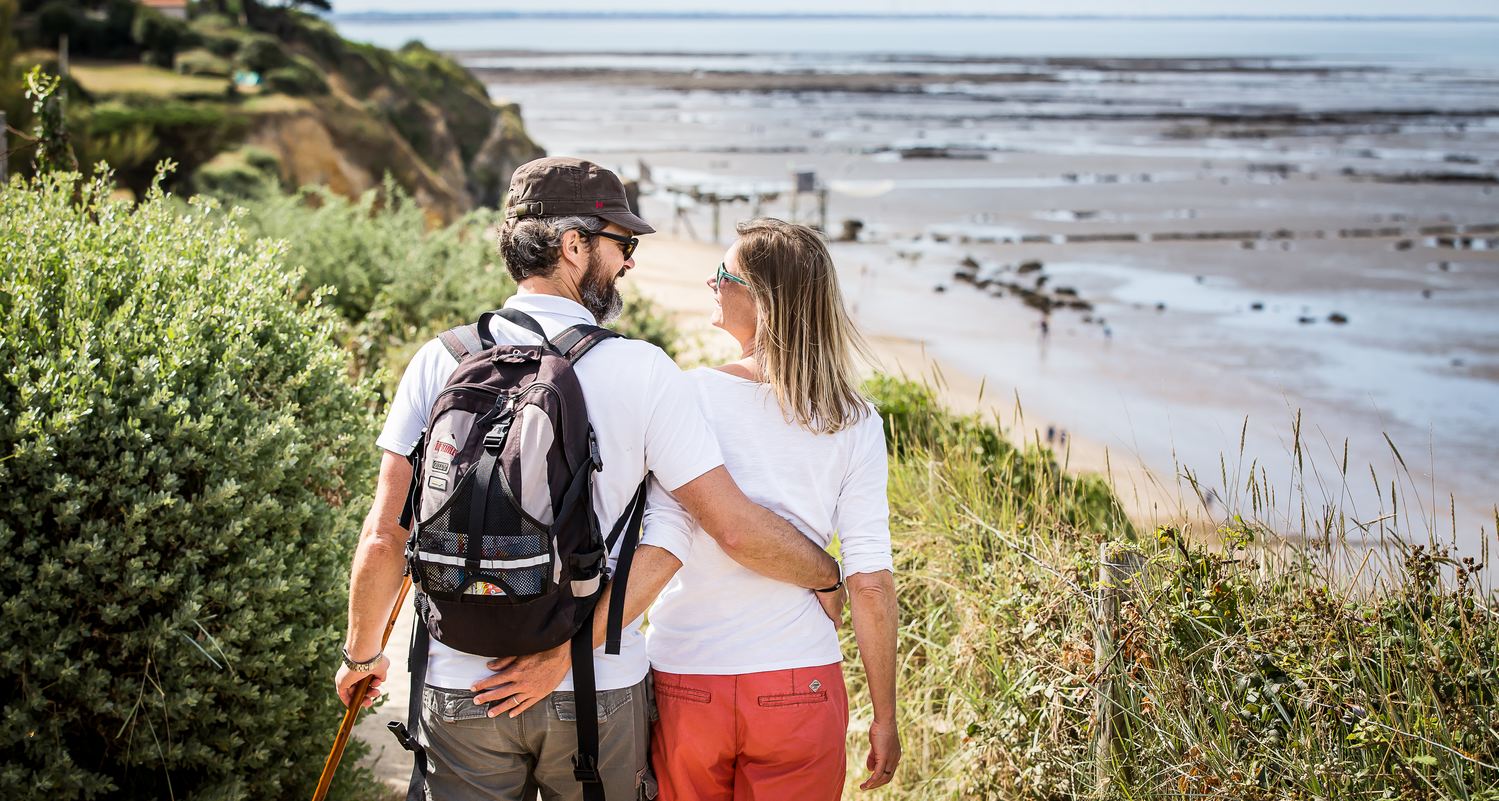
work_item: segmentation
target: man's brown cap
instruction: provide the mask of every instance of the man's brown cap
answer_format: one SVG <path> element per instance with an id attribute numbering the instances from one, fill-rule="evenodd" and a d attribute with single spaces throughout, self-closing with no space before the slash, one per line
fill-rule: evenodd
<path id="1" fill-rule="evenodd" d="M 526 163 L 515 170 L 510 183 L 506 217 L 593 215 L 625 227 L 633 234 L 652 234 L 656 230 L 630 210 L 623 184 L 614 173 L 588 161 L 564 157 L 547 157 Z"/>

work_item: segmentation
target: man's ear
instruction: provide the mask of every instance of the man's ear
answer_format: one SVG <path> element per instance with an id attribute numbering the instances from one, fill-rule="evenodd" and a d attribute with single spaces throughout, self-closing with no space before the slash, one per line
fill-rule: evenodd
<path id="1" fill-rule="evenodd" d="M 563 233 L 561 244 L 562 255 L 564 259 L 581 263 L 586 262 L 589 244 L 586 237 L 579 231 L 574 228 Z"/>

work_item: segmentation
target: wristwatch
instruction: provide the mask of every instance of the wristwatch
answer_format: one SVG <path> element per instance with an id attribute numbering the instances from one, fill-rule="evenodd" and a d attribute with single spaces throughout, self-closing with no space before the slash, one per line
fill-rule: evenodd
<path id="1" fill-rule="evenodd" d="M 844 584 L 842 577 L 840 580 L 835 584 L 827 588 L 820 589 L 816 589 L 815 592 L 820 593 L 829 593 L 834 592 L 842 588 Z"/>
<path id="2" fill-rule="evenodd" d="M 361 673 L 371 671 L 375 665 L 383 656 L 383 651 L 378 653 L 369 659 L 364 661 L 356 661 L 352 659 L 346 647 L 341 647 L 341 652 L 344 665 L 351 671 Z"/>

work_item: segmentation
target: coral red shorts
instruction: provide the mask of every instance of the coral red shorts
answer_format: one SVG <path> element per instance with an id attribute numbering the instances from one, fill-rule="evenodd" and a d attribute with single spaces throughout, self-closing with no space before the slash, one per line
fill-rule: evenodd
<path id="1" fill-rule="evenodd" d="M 661 801 L 831 801 L 840 797 L 845 777 L 845 742 L 848 719 L 848 698 L 839 663 L 824 666 L 734 675 L 686 675 L 652 671 L 660 718 L 652 735 L 652 765 L 660 783 Z"/>

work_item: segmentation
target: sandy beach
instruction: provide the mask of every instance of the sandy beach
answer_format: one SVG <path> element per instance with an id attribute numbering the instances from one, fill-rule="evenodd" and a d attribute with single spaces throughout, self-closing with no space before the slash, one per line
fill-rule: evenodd
<path id="1" fill-rule="evenodd" d="M 733 339 L 709 324 L 713 299 L 704 281 L 723 256 L 724 248 L 713 244 L 667 236 L 652 236 L 644 239 L 636 268 L 628 274 L 627 283 L 668 313 L 683 333 L 684 346 L 678 360 L 683 365 L 713 364 L 738 357 Z M 960 413 L 976 413 L 999 423 L 1012 441 L 1021 446 L 1046 443 L 1046 429 L 1066 430 L 1066 423 L 1027 409 L 1014 394 L 935 356 L 923 339 L 892 334 L 858 319 L 874 358 L 864 366 L 867 373 L 883 372 L 930 383 L 946 406 Z M 1182 495 L 1173 477 L 1157 475 L 1132 454 L 1089 439 L 1068 434 L 1065 443 L 1052 439 L 1060 461 L 1072 472 L 1102 474 L 1111 478 L 1132 517 L 1143 525 L 1167 521 L 1186 524 L 1196 520 L 1197 505 Z M 846 270 L 842 277 L 846 285 L 854 284 Z"/>

